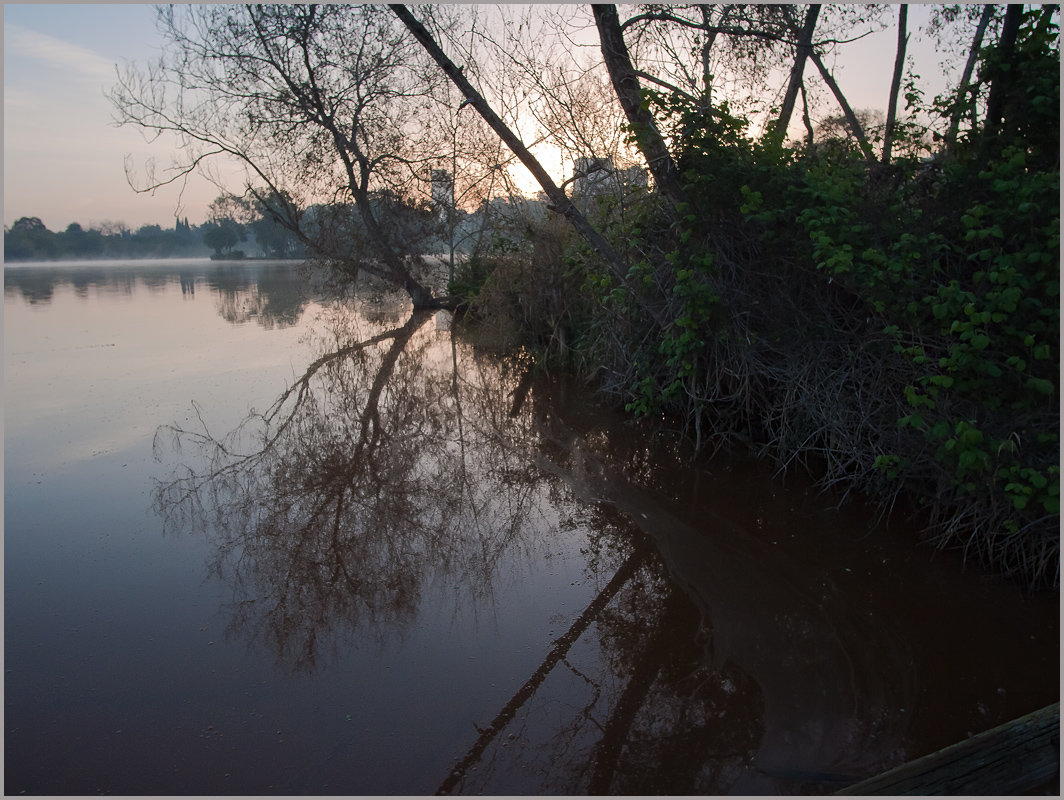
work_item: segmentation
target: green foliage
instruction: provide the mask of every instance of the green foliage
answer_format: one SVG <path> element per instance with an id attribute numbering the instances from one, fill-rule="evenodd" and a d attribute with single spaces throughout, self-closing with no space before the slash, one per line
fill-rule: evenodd
<path id="1" fill-rule="evenodd" d="M 741 429 L 761 432 L 764 448 L 785 464 L 814 452 L 825 462 L 826 480 L 860 488 L 890 507 L 899 491 L 921 500 L 931 510 L 941 541 L 972 541 L 971 530 L 983 531 L 981 550 L 1006 572 L 1055 583 L 1059 538 L 1059 64 L 1055 25 L 1038 9 L 1027 12 L 1013 51 L 984 50 L 981 74 L 986 81 L 1014 78 L 998 125 L 966 130 L 953 148 L 921 161 L 919 136 L 902 121 L 898 157 L 888 166 L 869 164 L 854 142 L 787 148 L 774 139 L 751 140 L 744 120 L 730 116 L 725 104 L 709 111 L 680 96 L 648 91 L 646 101 L 661 119 L 690 202 L 669 211 L 648 206 L 607 231 L 613 241 L 625 242 L 632 266 L 624 285 L 585 263 L 582 293 L 588 298 L 588 359 L 637 416 L 673 415 L 699 438 L 708 426 L 723 438 Z M 909 110 L 923 111 L 920 92 L 910 85 L 905 94 Z"/>
<path id="2" fill-rule="evenodd" d="M 461 297 L 468 301 L 475 299 L 489 276 L 495 268 L 497 262 L 489 256 L 482 256 L 477 255 L 456 264 L 454 280 L 449 283 L 448 288 L 449 294 Z"/>

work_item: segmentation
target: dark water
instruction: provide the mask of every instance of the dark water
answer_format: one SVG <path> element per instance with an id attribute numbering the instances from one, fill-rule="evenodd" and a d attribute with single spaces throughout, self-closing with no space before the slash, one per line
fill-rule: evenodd
<path id="1" fill-rule="evenodd" d="M 1059 699 L 1058 602 L 985 577 L 955 556 L 914 548 L 911 530 L 878 528 L 860 507 L 838 509 L 794 478 L 781 481 L 756 464 L 724 459 L 693 470 L 683 456 L 589 403 L 578 386 L 526 374 L 526 363 L 486 355 L 442 318 L 411 314 L 387 298 L 323 301 L 290 264 L 188 262 L 8 267 L 5 272 L 5 793 L 228 794 L 634 793 L 723 794 L 828 792 Z"/>

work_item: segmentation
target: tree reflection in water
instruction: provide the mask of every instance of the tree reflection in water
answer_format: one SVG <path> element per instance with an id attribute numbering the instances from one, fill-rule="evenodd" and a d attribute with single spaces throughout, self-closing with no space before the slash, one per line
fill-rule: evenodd
<path id="1" fill-rule="evenodd" d="M 746 555 L 757 547 L 735 530 L 714 539 L 677 518 L 641 484 L 653 474 L 633 437 L 611 436 L 588 420 L 566 423 L 550 383 L 535 386 L 494 358 L 479 358 L 453 337 L 446 348 L 427 315 L 375 320 L 340 303 L 330 307 L 315 343 L 321 354 L 271 406 L 223 437 L 214 436 L 197 411 L 198 427 L 160 431 L 158 449 L 170 441 L 194 460 L 156 491 L 156 505 L 171 529 L 206 528 L 215 541 L 214 569 L 236 589 L 230 632 L 270 644 L 281 663 L 312 671 L 323 654 L 356 636 L 389 637 L 414 619 L 428 586 L 441 577 L 473 596 L 490 600 L 504 557 L 528 551 L 557 518 L 591 531 L 586 570 L 599 593 L 546 653 L 542 663 L 492 721 L 474 720 L 481 733 L 473 743 L 456 742 L 455 766 L 438 787 L 442 793 L 727 793 L 830 788 L 896 759 L 899 737 L 881 708 L 909 690 L 869 676 L 889 674 L 894 653 L 852 633 L 853 621 L 824 597 L 808 598 L 786 567 Z M 845 642 L 853 639 L 863 651 L 859 658 Z"/>
<path id="2" fill-rule="evenodd" d="M 694 523 L 678 516 L 678 507 L 653 486 L 662 478 L 640 436 L 618 436 L 609 426 L 574 414 L 567 425 L 554 408 L 537 416 L 535 462 L 544 471 L 555 475 L 600 516 L 608 511 L 612 525 L 590 525 L 602 543 L 646 538 L 656 555 L 645 562 L 597 621 L 599 670 L 589 704 L 542 738 L 551 725 L 527 726 L 504 749 L 489 755 L 487 772 L 440 788 L 468 793 L 542 792 L 560 786 L 577 793 L 759 794 L 831 791 L 905 760 L 905 706 L 911 708 L 915 690 L 910 652 L 889 620 L 870 625 L 866 610 L 809 571 L 814 562 L 798 564 L 714 512 Z M 574 675 L 588 682 L 591 666 L 567 661 Z M 524 770 L 527 783 L 514 785 L 512 774 Z M 634 530 L 623 534 L 625 520 Z"/>
<path id="3" fill-rule="evenodd" d="M 324 644 L 356 631 L 382 636 L 408 622 L 416 612 L 426 580 L 445 573 L 474 593 L 490 592 L 497 559 L 526 532 L 533 495 L 527 464 L 517 464 L 508 452 L 468 446 L 470 426 L 462 427 L 454 366 L 439 361 L 426 314 L 414 315 L 403 325 L 363 338 L 364 320 L 335 305 L 320 347 L 326 351 L 264 412 L 254 413 L 230 434 L 216 438 L 197 410 L 198 428 L 168 428 L 157 436 L 157 451 L 168 441 L 197 460 L 157 490 L 156 505 L 171 528 L 209 528 L 216 546 L 215 570 L 236 588 L 238 597 L 231 628 L 270 641 L 282 662 L 313 669 Z M 504 392 L 501 385 L 480 387 L 480 395 Z"/>
<path id="4" fill-rule="evenodd" d="M 237 266 L 221 266 L 206 276 L 207 286 L 216 293 L 216 305 L 220 316 L 229 323 L 242 324 L 254 320 L 268 330 L 275 327 L 282 328 L 297 324 L 309 301 L 309 288 L 322 279 L 314 273 L 312 265 L 308 263 L 296 268 L 287 265 Z M 194 283 L 190 282 L 190 288 L 194 288 Z M 186 283 L 182 281 L 183 292 Z"/>

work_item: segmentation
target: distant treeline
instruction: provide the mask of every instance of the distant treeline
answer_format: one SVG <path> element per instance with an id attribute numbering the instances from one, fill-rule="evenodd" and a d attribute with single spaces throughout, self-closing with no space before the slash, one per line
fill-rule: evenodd
<path id="1" fill-rule="evenodd" d="M 159 225 L 145 225 L 133 232 L 122 224 L 106 223 L 98 227 L 85 229 L 78 223 L 72 223 L 62 232 L 50 231 L 38 217 L 22 217 L 4 231 L 4 261 L 79 259 L 200 257 L 212 254 L 229 257 L 262 256 L 286 258 L 302 256 L 303 251 L 293 237 L 260 219 L 243 225 L 232 219 L 221 219 L 196 226 L 178 218 L 173 228 L 163 228 Z M 246 251 L 235 247 L 242 242 L 249 242 Z"/>

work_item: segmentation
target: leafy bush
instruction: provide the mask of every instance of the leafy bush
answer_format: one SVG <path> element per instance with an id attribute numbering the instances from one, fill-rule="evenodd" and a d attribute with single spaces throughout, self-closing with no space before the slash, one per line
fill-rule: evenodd
<path id="1" fill-rule="evenodd" d="M 1027 12 L 1013 51 L 984 50 L 983 79 L 1011 76 L 1001 119 L 964 135 L 954 147 L 922 162 L 912 155 L 888 165 L 870 165 L 855 145 L 783 147 L 775 140 L 754 141 L 724 106 L 707 115 L 683 98 L 648 92 L 647 100 L 663 117 L 690 201 L 670 212 L 649 203 L 606 231 L 625 247 L 632 268 L 624 285 L 582 260 L 584 309 L 577 338 L 586 366 L 635 414 L 676 419 L 699 447 L 744 438 L 785 468 L 798 462 L 817 470 L 825 484 L 861 490 L 889 509 L 903 496 L 926 510 L 929 532 L 938 545 L 961 545 L 1003 572 L 1042 586 L 1059 584 L 1059 56 L 1051 16 L 1037 9 Z M 917 152 L 911 142 L 897 152 Z"/>

